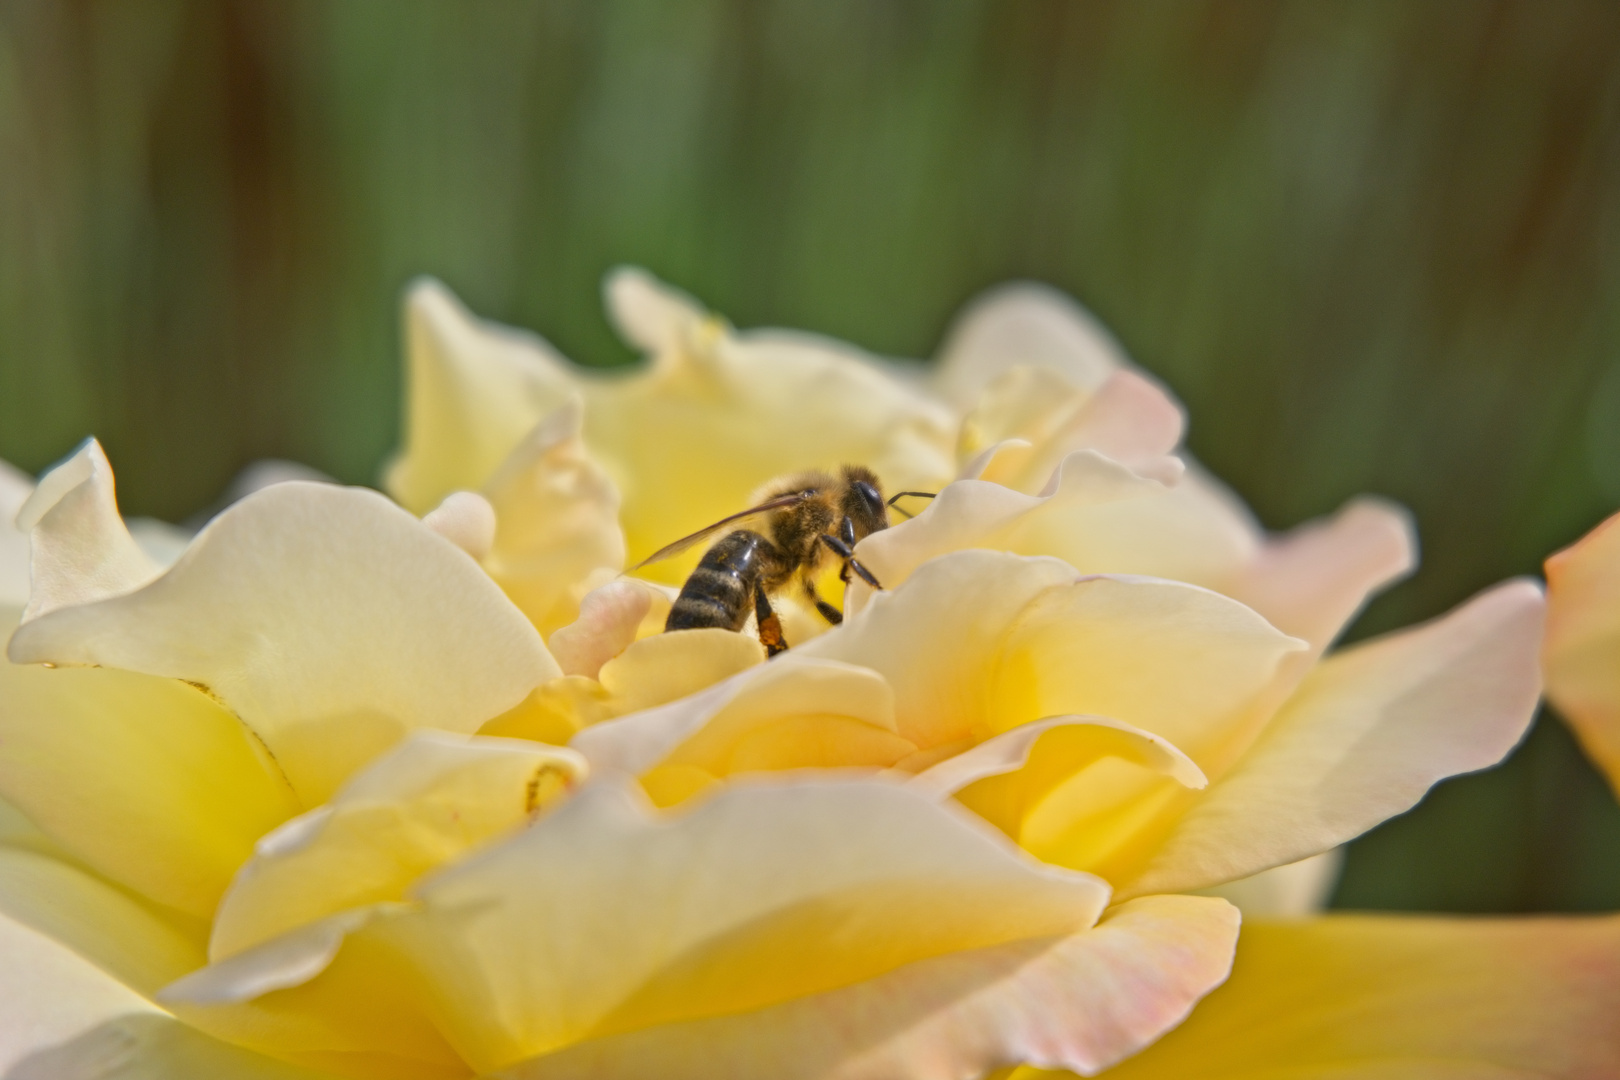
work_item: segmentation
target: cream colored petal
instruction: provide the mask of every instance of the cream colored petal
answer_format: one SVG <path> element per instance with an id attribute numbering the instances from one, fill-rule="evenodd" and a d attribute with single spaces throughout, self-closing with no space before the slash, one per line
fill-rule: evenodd
<path id="1" fill-rule="evenodd" d="M 958 444 L 958 459 L 975 459 L 963 472 L 1031 494 L 1044 493 L 1063 459 L 1077 450 L 1090 449 L 1131 464 L 1170 453 L 1179 442 L 1183 427 L 1183 411 L 1162 387 L 1128 368 L 1116 371 L 1096 392 L 1075 388 L 1052 369 L 1018 366 L 1006 372 L 984 391 L 977 406 L 964 418 Z M 997 445 L 1001 450 L 987 456 L 981 450 Z"/>
<path id="2" fill-rule="evenodd" d="M 581 407 L 576 398 L 542 421 L 523 441 L 484 487 L 498 522 L 492 548 L 483 566 L 545 636 L 576 619 L 581 598 L 603 571 L 615 573 L 624 567 L 625 541 L 618 523 L 619 496 L 615 487 L 587 451 L 581 437 Z"/>
<path id="3" fill-rule="evenodd" d="M 478 490 L 539 421 L 559 408 L 576 389 L 576 370 L 540 337 L 477 319 L 437 280 L 422 279 L 411 286 L 405 300 L 406 374 L 405 448 L 387 470 L 385 486 L 392 495 L 416 514 L 426 513 L 454 490 Z"/>
<path id="4" fill-rule="evenodd" d="M 1548 696 L 1573 727 L 1587 753 L 1606 774 L 1615 790 L 1620 793 L 1620 515 L 1613 516 L 1575 545 L 1547 560 L 1548 619 L 1544 658 Z"/>
<path id="5" fill-rule="evenodd" d="M 1409 573 L 1416 564 L 1417 542 L 1410 514 L 1403 508 L 1383 500 L 1363 497 L 1353 500 L 1330 518 L 1310 522 L 1267 542 L 1238 581 L 1228 591 L 1285 632 L 1312 643 L 1312 656 L 1319 655 L 1354 618 L 1371 594 Z"/>
<path id="6" fill-rule="evenodd" d="M 1195 763 L 1168 741 L 1127 724 L 1104 717 L 1086 716 L 1057 716 L 1017 726 L 917 774 L 911 786 L 940 796 L 952 794 L 979 780 L 1015 771 L 1026 763 L 1037 742 L 1051 730 L 1077 728 L 1075 733 L 1094 741 L 1094 749 L 1099 756 L 1121 756 L 1169 776 L 1185 786 L 1201 790 L 1208 784 L 1205 776 Z"/>
<path id="7" fill-rule="evenodd" d="M 206 960 L 196 926 L 142 905 L 127 894 L 81 868 L 37 852 L 0 848 L 0 916 L 33 930 L 69 948 L 138 993 L 150 994 L 187 972 L 201 966 Z"/>
<path id="8" fill-rule="evenodd" d="M 1520 740 L 1533 715 L 1540 689 L 1537 661 L 1544 604 L 1538 587 L 1522 579 L 1495 587 L 1439 620 L 1343 651 L 1316 668 L 1231 773 L 1217 780 L 1189 811 L 1139 878 L 1119 885 L 1129 895 L 1202 889 L 1325 851 L 1412 807 L 1438 779 L 1495 765 Z"/>
<path id="9" fill-rule="evenodd" d="M 164 1014 L 139 1011 L 107 1020 L 61 1044 L 33 1052 L 6 1075 L 7 1080 L 340 1080 L 337 1074 L 303 1069 L 218 1041 Z"/>
<path id="10" fill-rule="evenodd" d="M 1257 536 L 1199 489 L 1177 479 L 1179 464 L 1170 458 L 1151 459 L 1129 467 L 1093 451 L 1076 451 L 1063 460 L 1050 495 L 1030 496 L 987 482 L 960 481 L 947 487 L 918 518 L 864 538 L 858 547 L 859 557 L 888 589 L 897 586 L 921 563 L 950 551 L 975 548 L 1057 557 L 1085 573 L 1146 574 L 1227 591 L 1253 561 L 1259 548 Z M 859 611 L 870 590 L 859 582 L 850 589 L 850 609 Z"/>
<path id="11" fill-rule="evenodd" d="M 353 771 L 419 726 L 468 732 L 522 700 L 533 686 L 561 674 L 532 626 L 467 555 L 376 492 L 321 484 L 287 483 L 265 489 L 219 514 L 174 568 L 132 594 L 55 610 L 23 624 L 10 640 L 13 661 L 100 665 L 193 681 L 219 696 L 263 739 L 306 805 L 321 802 Z M 36 559 L 45 534 L 35 533 Z"/>
<path id="12" fill-rule="evenodd" d="M 1189 1020 L 1158 1043 L 1104 1075 L 1110 1080 L 1317 1080 L 1593 1080 L 1620 1075 L 1620 922 L 1616 917 L 1487 919 L 1395 916 L 1332 916 L 1294 923 L 1249 922 L 1244 928 L 1231 979 L 1196 1009 Z"/>
<path id="13" fill-rule="evenodd" d="M 389 988 L 424 987 L 432 1030 L 442 1031 L 476 1069 L 487 1071 L 588 1038 L 761 1009 L 872 979 L 929 957 L 1074 934 L 1092 925 L 1106 903 L 1107 890 L 1097 879 L 1036 864 L 960 810 L 892 783 L 830 780 L 734 784 L 678 816 L 658 815 L 624 788 L 594 781 L 533 826 L 493 850 L 475 856 L 417 886 L 415 907 L 332 930 L 348 937 L 337 951 L 312 941 L 295 956 L 265 956 L 262 975 L 251 968 L 257 949 L 187 978 L 163 996 L 210 1029 L 283 1021 L 386 951 L 408 965 Z M 243 998 L 280 986 L 275 1009 Z"/>
<path id="14" fill-rule="evenodd" d="M 511 1080 L 778 1080 L 951 1080 L 978 1076 L 1008 1061 L 1035 1060 L 1092 1072 L 1136 1050 L 1178 1022 L 1227 972 L 1238 926 L 1234 910 L 1221 902 L 1189 897 L 1154 897 L 1114 908 L 1097 928 L 1067 938 L 1025 942 L 924 960 L 865 983 L 747 1013 L 670 1025 L 603 1038 L 513 1067 L 498 1074 Z"/>
<path id="15" fill-rule="evenodd" d="M 618 579 L 593 589 L 581 601 L 579 615 L 575 621 L 557 630 L 548 641 L 548 646 L 565 674 L 596 678 L 602 665 L 620 654 L 636 640 L 640 626 L 652 608 L 655 592 L 652 587 L 633 579 Z"/>
<path id="16" fill-rule="evenodd" d="M 0 791 L 55 841 L 101 873 L 157 901 L 204 918 L 209 917 L 235 870 L 251 853 L 254 840 L 301 809 L 274 762 L 236 718 L 204 694 L 180 681 L 112 669 L 48 669 L 0 662 Z"/>
<path id="17" fill-rule="evenodd" d="M 651 354 L 665 354 L 681 350 L 709 317 L 707 311 L 689 295 L 661 281 L 641 268 L 624 266 L 610 271 L 603 281 L 603 298 L 614 327 L 625 342 Z"/>
<path id="18" fill-rule="evenodd" d="M 27 531 L 15 526 L 17 514 L 34 489 L 32 478 L 0 459 L 0 608 L 22 608 L 26 606 L 29 590 L 29 545 Z"/>
<path id="19" fill-rule="evenodd" d="M 524 741 L 456 736 L 421 731 L 353 777 L 329 804 L 284 825 L 258 842 L 253 858 L 239 870 L 215 917 L 209 953 L 217 961 L 303 925 L 347 909 L 400 899 L 418 878 L 525 823 L 584 779 L 585 763 L 573 751 Z"/>
<path id="20" fill-rule="evenodd" d="M 1204 895 L 1217 896 L 1237 906 L 1246 918 L 1298 918 L 1318 913 L 1326 907 L 1338 882 L 1344 861 L 1344 848 L 1340 847 L 1200 892 Z"/>
<path id="21" fill-rule="evenodd" d="M 4 914 L 0 914 L 0 1069 L 10 1078 L 20 1063 L 76 1037 L 118 1017 L 159 1012 L 141 996 L 66 947 Z M 44 1080 L 47 1075 L 36 1071 L 33 1080 Z"/>
<path id="22" fill-rule="evenodd" d="M 855 462 L 873 468 L 887 490 L 935 490 L 953 474 L 954 420 L 948 410 L 852 348 L 815 336 L 774 331 L 735 333 L 713 316 L 686 324 L 687 315 L 669 316 L 661 299 L 655 313 L 631 315 L 630 337 L 656 352 L 656 362 L 618 378 L 593 381 L 585 387 L 585 441 L 623 495 L 621 516 L 631 562 L 745 507 L 759 486 L 785 474 Z M 702 554 L 699 550 L 647 567 L 646 576 L 679 584 Z M 615 280 L 648 283 L 640 276 Z"/>
<path id="23" fill-rule="evenodd" d="M 61 607 L 91 602 L 124 594 L 153 579 L 161 570 L 133 539 L 118 512 L 112 470 L 98 442 L 91 438 L 71 457 L 48 472 L 17 514 L 16 526 L 32 533 L 31 577 L 32 587 L 24 619 L 31 619 Z"/>
<path id="24" fill-rule="evenodd" d="M 1119 344 L 1088 311 L 1068 296 L 1047 286 L 1031 283 L 1016 283 L 995 288 L 972 301 L 955 320 L 937 357 L 937 383 L 943 394 L 960 408 L 971 407 L 982 389 L 1016 364 L 1051 368 L 1079 389 L 1096 390 L 1117 370 L 1130 363 Z"/>

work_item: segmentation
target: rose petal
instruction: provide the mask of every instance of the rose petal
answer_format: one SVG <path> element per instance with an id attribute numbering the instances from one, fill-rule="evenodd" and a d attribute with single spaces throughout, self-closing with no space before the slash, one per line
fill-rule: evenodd
<path id="1" fill-rule="evenodd" d="M 485 568 L 545 636 L 574 620 L 587 582 L 600 571 L 618 572 L 624 565 L 625 543 L 618 522 L 619 496 L 611 481 L 587 452 L 581 436 L 581 406 L 576 398 L 537 425 L 483 487 L 499 522 Z"/>
<path id="2" fill-rule="evenodd" d="M 524 741 L 461 737 L 421 731 L 353 777 L 328 805 L 286 824 L 258 841 L 255 855 L 238 871 L 215 916 L 208 954 L 217 961 L 303 925 L 347 909 L 400 899 L 418 878 L 521 825 L 583 779 L 586 764 L 573 751 Z"/>
<path id="3" fill-rule="evenodd" d="M 1107 1074 L 1109 1080 L 1173 1080 L 1193 1076 L 1215 1080 L 1248 1080 L 1255 1077 L 1332 1077 L 1336 1080 L 1385 1080 L 1395 1077 L 1579 1080 L 1620 1074 L 1620 918 L 1459 919 L 1380 916 L 1331 916 L 1297 923 L 1248 923 L 1244 928 L 1232 977 L 1170 1035 Z M 1019 1080 L 1040 1074 L 1020 1070 Z"/>
<path id="4" fill-rule="evenodd" d="M 1237 906 L 1246 918 L 1297 918 L 1316 914 L 1325 908 L 1338 882 L 1344 860 L 1344 848 L 1340 847 L 1199 892 L 1203 895 L 1218 896 Z"/>
<path id="5" fill-rule="evenodd" d="M 132 591 L 156 576 L 161 569 L 134 541 L 117 510 L 112 470 L 97 440 L 90 439 L 73 455 L 47 473 L 17 513 L 17 527 L 32 533 L 31 590 L 24 620 L 32 619 L 57 608 L 100 600 Z"/>
<path id="6" fill-rule="evenodd" d="M 1575 545 L 1549 559 L 1546 564 L 1549 610 L 1544 658 L 1548 696 L 1573 727 L 1588 754 L 1620 793 L 1620 515 L 1613 516 Z"/>
<path id="7" fill-rule="evenodd" d="M 575 621 L 558 629 L 548 640 L 547 644 L 565 674 L 596 678 L 603 664 L 619 655 L 636 640 L 642 623 L 652 608 L 655 589 L 632 578 L 612 581 L 588 592 L 581 601 L 579 614 Z"/>
<path id="8" fill-rule="evenodd" d="M 1182 1019 L 1199 997 L 1226 977 L 1237 928 L 1236 911 L 1218 901 L 1189 897 L 1153 897 L 1114 908 L 1096 929 L 1061 939 L 1018 943 L 920 961 L 869 982 L 738 1015 L 692 1021 L 602 1038 L 506 1069 L 498 1076 L 515 1080 L 748 1080 L 767 1075 L 776 1080 L 943 1080 L 982 1075 L 996 1066 L 1028 1059 L 1093 1072 L 1140 1048 Z"/>
<path id="9" fill-rule="evenodd" d="M 18 513 L 35 487 L 31 478 L 5 461 L 0 460 L 0 608 L 22 608 L 26 605 L 29 592 L 29 546 L 27 531 L 15 527 L 15 521 Z"/>
<path id="10" fill-rule="evenodd" d="M 206 961 L 193 926 L 185 926 L 138 903 L 127 894 L 82 869 L 37 852 L 0 848 L 0 917 L 24 926 L 68 947 L 138 993 L 149 994 Z M 12 961 L 0 950 L 0 968 Z"/>
<path id="11" fill-rule="evenodd" d="M 451 493 L 432 511 L 423 517 L 423 524 L 458 547 L 477 561 L 488 555 L 494 541 L 496 525 L 495 511 L 487 499 L 477 493 L 461 491 Z"/>
<path id="12" fill-rule="evenodd" d="M 277 766 L 240 722 L 206 695 L 179 681 L 112 669 L 46 669 L 0 662 L 0 791 L 56 841 L 96 870 L 158 901 L 200 917 L 209 917 L 235 870 L 250 854 L 255 839 L 301 809 Z"/>
<path id="13" fill-rule="evenodd" d="M 1168 741 L 1143 730 L 1106 717 L 1068 715 L 1053 717 L 1017 726 L 917 774 L 910 784 L 919 789 L 939 795 L 949 795 L 979 780 L 1015 771 L 1026 763 L 1037 742 L 1049 732 L 1059 729 L 1077 729 L 1069 734 L 1081 736 L 1099 756 L 1122 756 L 1169 776 L 1185 786 L 1202 790 L 1208 781 L 1194 762 Z"/>
<path id="14" fill-rule="evenodd" d="M 587 1038 L 759 1009 L 864 981 L 930 957 L 1072 934 L 1091 926 L 1106 903 L 1107 888 L 1092 877 L 1041 866 L 961 811 L 892 783 L 840 780 L 732 785 L 680 816 L 658 816 L 623 788 L 597 780 L 513 839 L 442 872 L 415 889 L 415 910 L 391 912 L 353 928 L 334 959 L 323 949 L 305 950 L 305 969 L 293 973 L 284 957 L 265 969 L 283 973 L 268 984 L 251 968 L 256 949 L 203 971 L 165 992 L 164 1000 L 209 1029 L 242 1033 L 258 1023 L 285 1023 L 333 996 L 385 948 L 410 966 L 389 988 L 425 987 L 430 1030 L 443 1031 L 476 1069 L 486 1071 Z M 227 1001 L 229 987 L 286 986 L 297 977 L 313 981 L 278 991 L 273 1007 Z M 212 972 L 230 965 L 228 981 Z"/>
<path id="15" fill-rule="evenodd" d="M 1126 896 L 1210 887 L 1333 848 L 1414 805 L 1438 779 L 1495 765 L 1519 741 L 1532 718 L 1540 688 L 1537 660 L 1544 604 L 1538 587 L 1527 581 L 1513 581 L 1488 591 L 1440 620 L 1343 651 L 1316 667 L 1233 771 L 1217 780 L 1189 811 L 1139 878 L 1119 885 Z"/>
<path id="16" fill-rule="evenodd" d="M 0 1068 L 10 1078 L 21 1061 L 84 1033 L 105 1022 L 131 1014 L 154 1014 L 158 1011 L 141 996 L 66 947 L 1 913 L 0 918 L 0 1017 Z M 34 1073 L 39 1080 L 51 1074 Z"/>
<path id="17" fill-rule="evenodd" d="M 229 705 L 267 745 L 306 804 L 322 802 L 348 774 L 419 726 L 469 731 L 523 699 L 533 686 L 560 673 L 532 626 L 467 555 L 374 491 L 290 482 L 265 489 L 222 512 L 200 535 L 175 568 L 124 596 L 54 610 L 24 623 L 10 641 L 13 661 L 100 665 L 200 682 Z M 35 557 L 50 558 L 47 533 L 35 533 Z"/>
<path id="18" fill-rule="evenodd" d="M 574 368 L 538 336 L 477 319 L 439 282 L 425 278 L 413 284 L 406 296 L 407 381 L 404 452 L 387 468 L 386 487 L 404 506 L 421 515 L 455 490 L 478 490 L 539 421 L 560 407 L 575 390 Z"/>
<path id="19" fill-rule="evenodd" d="M 1045 285 L 1016 283 L 989 290 L 965 307 L 951 328 L 937 358 L 937 384 L 948 399 L 964 410 L 974 403 L 982 389 L 1012 367 L 1020 364 L 1053 369 L 1079 389 L 1096 390 L 1119 368 L 1130 364 L 1119 344 L 1095 318 L 1070 297 Z"/>
<path id="20" fill-rule="evenodd" d="M 6 1075 L 8 1080 L 221 1080 L 340 1080 L 338 1074 L 307 1070 L 220 1042 L 166 1015 L 140 1011 L 104 1021 L 64 1043 L 31 1053 Z"/>
<path id="21" fill-rule="evenodd" d="M 1241 578 L 1225 591 L 1262 614 L 1280 630 L 1311 642 L 1312 652 L 1296 661 L 1306 667 L 1331 644 L 1374 592 L 1409 573 L 1416 563 L 1416 538 L 1410 514 L 1403 508 L 1382 499 L 1356 498 L 1330 518 L 1310 522 L 1266 543 Z"/>

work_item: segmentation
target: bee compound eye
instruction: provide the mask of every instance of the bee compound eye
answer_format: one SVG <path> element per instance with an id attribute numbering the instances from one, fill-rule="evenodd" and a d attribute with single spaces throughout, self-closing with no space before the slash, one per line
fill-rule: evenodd
<path id="1" fill-rule="evenodd" d="M 881 515 L 884 508 L 882 496 L 874 486 L 863 481 L 856 481 L 853 485 L 868 509 L 875 515 Z"/>

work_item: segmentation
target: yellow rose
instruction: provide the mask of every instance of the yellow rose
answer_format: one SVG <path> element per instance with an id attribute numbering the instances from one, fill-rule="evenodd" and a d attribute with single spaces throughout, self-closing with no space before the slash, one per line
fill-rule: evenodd
<path id="1" fill-rule="evenodd" d="M 1570 722 L 1587 752 L 1620 793 L 1620 514 L 1607 520 L 1576 544 L 1546 561 L 1549 592 L 1548 628 L 1545 652 L 1548 696 Z"/>
<path id="2" fill-rule="evenodd" d="M 808 642 L 825 627 L 803 619 L 789 629 L 799 648 L 766 666 L 752 639 L 715 630 L 656 636 L 668 596 L 625 578 L 585 595 L 580 620 L 551 635 L 567 674 L 485 729 L 569 742 L 603 768 L 635 772 L 659 801 L 672 803 L 746 774 L 808 766 L 884 766 L 934 796 L 954 792 L 1041 856 L 1110 874 L 1124 893 L 1212 887 L 1261 913 L 1302 914 L 1322 901 L 1334 868 L 1325 850 L 1415 802 L 1436 778 L 1495 763 L 1521 735 L 1536 697 L 1540 598 L 1533 585 L 1510 582 L 1435 623 L 1318 660 L 1372 591 L 1409 569 L 1413 549 L 1403 512 L 1371 499 L 1280 538 L 1265 537 L 1236 499 L 1175 451 L 1181 410 L 1074 305 L 1042 288 L 1011 287 L 983 298 L 959 319 L 930 377 L 823 345 L 829 370 L 860 362 L 892 379 L 882 399 L 949 409 L 955 483 L 916 522 L 869 537 L 859 554 L 891 591 L 878 599 L 857 583 L 845 628 Z M 1503 1069 L 1582 1077 L 1614 1071 L 1617 935 L 1610 924 L 1332 918 L 1251 927 L 1235 977 L 1179 1031 L 1117 1070 L 1129 1076 L 1492 1075 Z M 714 326 L 688 302 L 635 277 L 611 290 L 628 337 L 658 355 L 651 372 L 628 376 L 656 396 L 658 365 L 679 371 L 699 351 L 670 326 Z M 707 399 L 727 427 L 800 416 L 795 395 L 775 395 L 763 365 L 753 393 Z M 745 504 L 747 490 L 773 473 L 836 461 L 809 453 L 736 480 L 726 500 L 634 545 L 638 555 Z M 461 401 L 489 379 L 491 354 L 472 334 L 444 329 L 465 347 L 436 357 L 441 383 L 462 382 Z M 677 491 L 702 487 L 702 471 L 683 465 L 686 443 L 672 439 L 666 456 L 646 464 Z M 407 459 L 459 456 L 455 441 L 412 439 Z M 419 432 L 435 405 L 420 374 L 411 419 Z M 587 436 L 580 449 L 623 461 L 612 436 L 600 448 Z M 828 429 L 850 422 L 835 408 L 822 409 Z M 917 484 L 881 473 L 889 490 Z M 849 441 L 882 437 L 881 422 Z M 708 424 L 685 433 L 698 445 Z"/>
<path id="3" fill-rule="evenodd" d="M 5 552 L 31 559 L 31 583 L 0 673 L 0 1071 L 9 1077 L 309 1080 L 340 1077 L 955 1078 L 1022 1061 L 1094 1072 L 1153 1041 L 1228 973 L 1237 912 L 1219 898 L 1153 897 L 1111 907 L 1108 885 L 1091 875 L 1043 865 L 953 803 L 882 778 L 803 774 L 742 783 L 677 814 L 656 810 L 627 775 L 591 771 L 575 750 L 472 733 L 562 673 L 536 630 L 469 555 L 488 542 L 488 504 L 455 498 L 422 521 L 372 491 L 301 482 L 270 486 L 220 513 L 166 570 L 139 548 L 119 517 L 108 461 L 91 441 L 21 501 L 26 546 L 8 534 Z"/>

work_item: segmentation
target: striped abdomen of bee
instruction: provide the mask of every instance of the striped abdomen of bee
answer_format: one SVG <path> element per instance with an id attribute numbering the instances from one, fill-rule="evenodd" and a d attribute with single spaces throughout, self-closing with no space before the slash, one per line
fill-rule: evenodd
<path id="1" fill-rule="evenodd" d="M 687 579 L 667 618 L 666 630 L 692 629 L 716 627 L 739 632 L 744 626 L 751 611 L 756 615 L 761 641 L 772 655 L 785 649 L 779 622 L 765 596 L 778 585 L 786 567 L 779 551 L 765 536 L 750 530 L 736 530 L 713 544 Z"/>

